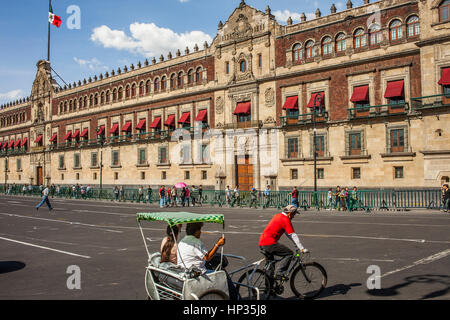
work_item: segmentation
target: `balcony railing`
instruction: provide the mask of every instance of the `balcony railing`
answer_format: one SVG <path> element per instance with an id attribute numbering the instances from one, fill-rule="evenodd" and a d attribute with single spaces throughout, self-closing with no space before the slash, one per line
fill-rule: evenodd
<path id="1" fill-rule="evenodd" d="M 421 97 L 411 98 L 412 109 L 415 110 L 438 109 L 437 108 L 447 107 L 450 106 L 450 93 L 446 93 L 448 94 L 441 94 Z"/>
<path id="2" fill-rule="evenodd" d="M 248 121 L 244 122 L 239 122 L 227 124 L 224 125 L 223 129 L 234 129 L 234 130 L 238 129 L 257 128 L 261 128 L 262 126 L 262 121 Z"/>
<path id="3" fill-rule="evenodd" d="M 394 104 L 389 104 L 372 106 L 356 107 L 348 109 L 348 118 L 349 120 L 365 118 L 383 117 L 385 116 L 401 114 L 406 114 L 409 109 L 409 103 L 392 103 Z"/>
<path id="4" fill-rule="evenodd" d="M 303 125 L 309 124 L 313 122 L 313 113 L 305 113 L 307 114 L 291 115 L 280 117 L 282 127 L 294 126 Z M 325 115 L 316 114 L 315 118 L 315 122 L 318 123 L 322 123 L 327 121 Z"/>

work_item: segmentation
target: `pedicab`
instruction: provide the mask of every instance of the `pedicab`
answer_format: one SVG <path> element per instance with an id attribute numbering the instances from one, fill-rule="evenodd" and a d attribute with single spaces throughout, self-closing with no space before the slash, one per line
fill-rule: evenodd
<path id="1" fill-rule="evenodd" d="M 188 268 L 168 262 L 161 263 L 161 256 L 160 252 L 150 253 L 141 223 L 143 221 L 164 221 L 172 228 L 177 225 L 200 222 L 221 224 L 224 230 L 225 226 L 224 216 L 221 214 L 199 214 L 184 212 L 158 212 L 154 213 L 137 213 L 137 220 L 144 243 L 148 257 L 148 264 L 146 268 L 145 279 L 145 285 L 148 299 L 153 300 L 229 300 L 229 293 L 226 273 L 221 267 L 222 263 L 220 263 L 212 273 L 203 274 L 200 269 L 192 268 Z M 242 258 L 237 256 L 229 255 L 224 255 L 222 246 L 220 254 L 220 262 L 227 256 Z M 258 291 L 258 289 L 243 283 L 241 285 L 254 291 Z M 184 265 L 183 260 L 180 265 Z"/>

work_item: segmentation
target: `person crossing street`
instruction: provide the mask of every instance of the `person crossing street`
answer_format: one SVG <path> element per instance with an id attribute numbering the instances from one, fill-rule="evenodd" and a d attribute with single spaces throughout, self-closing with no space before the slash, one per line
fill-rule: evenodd
<path id="1" fill-rule="evenodd" d="M 49 209 L 49 211 L 52 211 L 53 209 L 49 200 L 49 187 L 47 186 L 42 192 L 43 196 L 42 201 L 35 207 L 37 211 L 44 203 L 46 203 Z"/>

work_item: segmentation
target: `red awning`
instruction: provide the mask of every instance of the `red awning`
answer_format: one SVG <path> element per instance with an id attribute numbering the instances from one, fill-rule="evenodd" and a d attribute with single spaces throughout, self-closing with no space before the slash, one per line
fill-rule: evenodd
<path id="1" fill-rule="evenodd" d="M 57 140 L 57 133 L 54 133 L 50 140 L 48 141 L 53 142 Z"/>
<path id="2" fill-rule="evenodd" d="M 119 125 L 116 123 L 116 125 L 115 123 L 109 132 L 111 134 L 117 133 Z"/>
<path id="3" fill-rule="evenodd" d="M 87 139 L 89 130 L 88 128 L 85 128 L 82 132 L 80 136 L 80 137 L 84 138 L 86 137 Z"/>
<path id="4" fill-rule="evenodd" d="M 307 106 L 309 108 L 325 106 L 324 92 L 319 92 L 317 93 L 313 93 L 311 96 L 311 98 Z M 317 99 L 315 98 L 319 96 L 321 98 L 317 98 Z M 317 105 L 314 104 L 318 103 L 317 104 Z M 319 101 L 320 99 L 320 103 Z"/>
<path id="5" fill-rule="evenodd" d="M 169 115 L 167 119 L 164 124 L 164 125 L 169 126 L 174 126 L 175 124 L 175 115 Z"/>
<path id="6" fill-rule="evenodd" d="M 389 98 L 404 97 L 404 80 L 398 80 L 400 81 L 396 81 L 388 82 L 386 91 L 384 96 L 385 98 Z"/>
<path id="7" fill-rule="evenodd" d="M 350 100 L 350 101 L 355 103 L 358 102 L 364 102 L 369 101 L 369 86 L 367 85 L 363 86 L 359 86 L 354 88 L 353 94 Z"/>
<path id="8" fill-rule="evenodd" d="M 238 103 L 236 108 L 234 112 L 235 115 L 246 115 L 250 114 L 251 108 L 251 102 L 241 102 L 243 103 Z"/>
<path id="9" fill-rule="evenodd" d="M 105 126 L 103 125 L 101 126 L 100 127 L 100 128 L 97 134 L 99 135 L 103 135 L 105 131 Z"/>
<path id="10" fill-rule="evenodd" d="M 298 108 L 298 96 L 293 96 L 291 97 L 287 97 L 287 98 L 283 107 L 283 109 L 287 110 L 289 109 L 293 110 L 297 110 Z"/>
<path id="11" fill-rule="evenodd" d="M 18 147 L 20 145 L 21 141 L 21 139 L 19 139 L 15 142 L 14 147 L 14 148 Z"/>
<path id="12" fill-rule="evenodd" d="M 72 135 L 72 131 L 69 131 L 64 138 L 65 141 L 71 139 Z"/>
<path id="13" fill-rule="evenodd" d="M 183 114 L 179 120 L 178 123 L 182 124 L 189 123 L 190 121 L 190 112 L 185 112 L 187 113 L 183 113 Z"/>
<path id="14" fill-rule="evenodd" d="M 79 138 L 80 134 L 80 130 L 76 130 L 74 134 L 73 132 L 72 138 L 74 139 Z"/>
<path id="15" fill-rule="evenodd" d="M 207 121 L 207 109 L 206 109 L 199 111 L 199 112 L 196 118 L 195 117 L 195 121 L 199 121 L 202 122 Z"/>
<path id="16" fill-rule="evenodd" d="M 127 123 L 123 126 L 121 131 L 123 132 L 127 132 L 131 130 L 132 123 L 131 121 L 127 121 L 129 122 L 125 122 Z"/>
<path id="17" fill-rule="evenodd" d="M 29 138 L 24 138 L 21 143 L 21 147 L 23 147 L 27 145 L 28 139 Z"/>
<path id="18" fill-rule="evenodd" d="M 36 138 L 35 143 L 37 144 L 41 142 L 43 137 L 43 135 L 40 135 Z"/>
<path id="19" fill-rule="evenodd" d="M 8 143 L 9 142 L 5 141 L 2 146 L 2 149 L 6 149 L 8 144 Z"/>
<path id="20" fill-rule="evenodd" d="M 442 76 L 438 83 L 439 85 L 443 85 L 445 86 L 450 85 L 450 68 L 444 68 L 442 71 Z"/>
<path id="21" fill-rule="evenodd" d="M 145 129 L 146 121 L 146 119 L 141 119 L 136 127 L 137 130 L 141 130 Z"/>
<path id="22" fill-rule="evenodd" d="M 11 141 L 10 140 L 8 147 L 8 148 L 12 148 L 13 147 L 15 142 L 13 141 L 15 140 Z"/>
<path id="23" fill-rule="evenodd" d="M 155 118 L 153 122 L 150 127 L 150 128 L 154 129 L 155 128 L 161 128 L 161 117 L 156 117 L 158 118 Z"/>

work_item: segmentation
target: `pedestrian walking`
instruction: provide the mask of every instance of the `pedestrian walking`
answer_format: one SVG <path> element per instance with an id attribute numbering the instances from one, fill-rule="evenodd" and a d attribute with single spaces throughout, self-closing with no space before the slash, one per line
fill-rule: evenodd
<path id="1" fill-rule="evenodd" d="M 27 191 L 27 187 L 24 185 L 23 184 L 22 191 L 23 196 L 25 196 Z"/>
<path id="2" fill-rule="evenodd" d="M 444 202 L 443 200 L 444 204 L 444 212 L 450 212 L 450 191 L 448 183 L 443 185 L 444 191 Z"/>
<path id="3" fill-rule="evenodd" d="M 172 197 L 172 205 L 170 206 L 175 207 L 173 206 L 178 207 L 177 202 L 178 196 L 178 192 L 176 187 L 174 185 L 172 188 L 172 193 L 171 191 Z"/>
<path id="4" fill-rule="evenodd" d="M 267 185 L 266 189 L 265 189 L 263 194 L 264 196 L 265 201 L 264 208 L 265 208 L 269 207 L 271 200 L 270 195 L 271 197 L 271 189 L 270 185 Z"/>
<path id="5" fill-rule="evenodd" d="M 138 202 L 140 203 L 141 201 L 144 202 L 144 193 L 143 186 L 140 186 L 138 190 Z"/>
<path id="6" fill-rule="evenodd" d="M 92 198 L 92 189 L 90 185 L 88 185 L 86 189 L 86 195 L 88 199 Z"/>
<path id="7" fill-rule="evenodd" d="M 332 209 L 333 203 L 333 195 L 332 188 L 329 188 L 328 192 L 327 193 L 327 209 L 325 210 L 330 211 Z"/>
<path id="8" fill-rule="evenodd" d="M 193 207 L 195 207 L 197 198 L 195 197 L 197 197 L 197 193 L 198 193 L 197 189 L 195 185 L 193 185 L 192 188 L 190 196 L 190 199 Z"/>
<path id="9" fill-rule="evenodd" d="M 337 186 L 334 194 L 335 198 L 335 209 L 339 211 L 340 211 L 340 206 L 341 202 L 340 197 L 341 191 L 340 186 Z"/>
<path id="10" fill-rule="evenodd" d="M 250 206 L 248 207 L 252 208 L 252 206 L 254 206 L 256 210 L 257 206 L 257 190 L 253 187 L 251 190 L 250 194 L 251 198 Z"/>
<path id="11" fill-rule="evenodd" d="M 358 187 L 354 186 L 352 191 L 351 194 L 351 202 L 350 211 L 356 210 L 358 198 L 358 193 L 357 188 Z"/>
<path id="12" fill-rule="evenodd" d="M 340 192 L 339 196 L 340 202 L 340 208 L 343 212 L 344 211 L 346 210 L 345 205 L 345 187 L 343 187 Z"/>
<path id="13" fill-rule="evenodd" d="M 299 195 L 298 191 L 296 187 L 293 187 L 293 191 L 291 193 L 292 198 L 291 203 L 291 204 L 297 208 L 299 207 L 298 196 Z"/>
<path id="14" fill-rule="evenodd" d="M 60 187 L 58 184 L 56 187 L 56 193 L 59 198 L 60 196 L 60 191 L 61 193 Z"/>
<path id="15" fill-rule="evenodd" d="M 172 203 L 172 194 L 171 189 L 169 186 L 166 191 L 166 203 L 167 207 L 171 205 Z"/>
<path id="16" fill-rule="evenodd" d="M 240 196 L 239 187 L 237 184 L 233 192 L 233 197 L 234 197 L 232 206 L 233 206 L 237 203 L 238 207 L 240 204 Z"/>
<path id="17" fill-rule="evenodd" d="M 121 186 L 120 189 L 120 201 L 123 201 L 124 203 L 125 199 L 125 191 L 123 186 Z"/>
<path id="18" fill-rule="evenodd" d="M 202 185 L 200 185 L 198 191 L 198 202 L 201 207 L 203 203 L 203 189 Z"/>
<path id="19" fill-rule="evenodd" d="M 163 187 L 162 185 L 159 191 L 160 203 L 160 208 L 166 207 L 166 192 L 164 184 Z"/>
<path id="20" fill-rule="evenodd" d="M 116 185 L 113 189 L 113 193 L 115 198 L 115 201 L 119 201 L 119 189 Z"/>
<path id="21" fill-rule="evenodd" d="M 80 189 L 81 198 L 84 200 L 86 200 L 86 188 L 83 184 Z"/>
<path id="22" fill-rule="evenodd" d="M 229 186 L 227 186 L 226 189 L 226 201 L 229 207 L 233 206 L 232 205 L 232 192 Z"/>
<path id="23" fill-rule="evenodd" d="M 187 188 L 186 186 L 185 191 L 185 197 L 187 205 L 188 208 L 190 206 L 190 202 L 191 192 L 188 186 Z"/>
<path id="24" fill-rule="evenodd" d="M 345 187 L 344 195 L 345 203 L 345 208 L 347 211 L 351 211 L 350 208 L 351 207 L 350 202 L 350 197 L 349 188 L 347 187 Z"/>
<path id="25" fill-rule="evenodd" d="M 41 202 L 35 207 L 37 211 L 44 203 L 46 203 L 49 209 L 49 211 L 52 211 L 53 209 L 49 200 L 49 187 L 47 186 L 42 192 L 43 197 Z"/>

